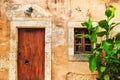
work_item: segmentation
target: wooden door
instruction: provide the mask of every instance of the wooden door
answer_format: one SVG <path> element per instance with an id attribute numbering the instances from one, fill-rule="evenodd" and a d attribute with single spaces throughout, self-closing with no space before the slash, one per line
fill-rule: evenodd
<path id="1" fill-rule="evenodd" d="M 44 55 L 45 51 L 44 52 L 45 48 L 45 30 L 43 29 L 33 29 L 22 28 L 18 29 L 18 80 L 44 80 L 44 69 L 45 57 L 45 53 Z"/>

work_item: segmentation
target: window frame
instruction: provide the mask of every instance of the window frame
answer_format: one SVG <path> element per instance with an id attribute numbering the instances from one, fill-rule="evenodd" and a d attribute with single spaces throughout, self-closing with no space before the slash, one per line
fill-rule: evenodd
<path id="1" fill-rule="evenodd" d="M 90 54 L 91 53 L 91 44 L 90 39 L 87 43 L 86 40 L 87 39 L 89 38 L 81 38 L 78 36 L 76 36 L 75 37 L 76 33 L 75 30 L 76 31 L 79 31 L 81 33 L 77 33 L 78 34 L 87 34 L 88 32 L 87 28 L 74 28 L 74 47 L 74 54 L 79 54 L 86 53 Z M 79 47 L 80 46 L 81 46 L 81 50 L 80 51 L 78 47 L 77 50 L 76 49 L 77 45 Z M 86 50 L 86 46 L 87 48 L 89 45 L 90 49 L 90 50 Z M 79 39 L 81 41 L 77 43 L 76 41 L 78 41 L 75 39 Z"/>
<path id="2" fill-rule="evenodd" d="M 77 28 L 86 28 L 81 25 L 82 22 L 68 22 L 68 60 L 71 61 L 80 61 L 84 62 L 85 60 L 85 62 L 89 60 L 85 58 L 86 57 L 80 54 L 74 54 L 74 29 Z M 95 22 L 92 23 L 94 26 L 98 24 Z"/>

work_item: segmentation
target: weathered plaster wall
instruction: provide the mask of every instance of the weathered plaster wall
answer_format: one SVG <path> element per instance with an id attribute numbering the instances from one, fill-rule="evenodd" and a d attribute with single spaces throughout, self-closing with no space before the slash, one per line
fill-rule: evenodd
<path id="1" fill-rule="evenodd" d="M 5 14 L 5 6 L 1 0 L 0 3 L 0 80 L 8 80 L 8 74 L 9 68 L 8 70 L 9 62 L 8 56 L 10 55 L 8 55 L 9 51 L 9 47 L 10 47 L 9 43 L 10 37 L 9 38 L 10 32 L 10 30 L 9 23 Z"/>
<path id="2" fill-rule="evenodd" d="M 115 6 L 117 8 L 115 21 L 119 21 L 120 20 L 119 15 L 120 17 L 120 0 L 63 0 L 61 4 L 60 2 L 56 4 L 55 5 L 54 0 L 10 0 L 9 3 L 4 3 L 4 1 L 2 0 L 0 2 L 0 80 L 8 80 L 9 75 L 8 74 L 9 70 L 8 65 L 9 67 L 9 60 L 8 56 L 10 45 L 9 46 L 10 34 L 10 29 L 9 22 L 7 18 L 5 13 L 6 11 L 6 9 L 5 9 L 7 5 L 15 5 L 36 4 L 48 11 L 52 13 L 53 17 L 52 18 L 52 56 L 52 80 L 66 80 L 66 77 L 69 72 L 73 73 L 77 73 L 75 75 L 71 74 L 67 76 L 73 77 L 78 75 L 78 77 L 85 74 L 87 75 L 91 74 L 88 67 L 88 63 L 86 62 L 72 62 L 68 60 L 68 30 L 67 23 L 70 21 L 84 21 L 86 20 L 88 16 L 92 18 L 93 21 L 97 21 L 102 19 L 106 17 L 104 15 L 105 7 L 110 4 L 111 4 Z M 75 10 L 77 9 L 81 10 L 79 11 Z M 67 80 L 71 80 L 73 79 L 69 79 Z M 92 78 L 91 80 L 93 80 Z"/>

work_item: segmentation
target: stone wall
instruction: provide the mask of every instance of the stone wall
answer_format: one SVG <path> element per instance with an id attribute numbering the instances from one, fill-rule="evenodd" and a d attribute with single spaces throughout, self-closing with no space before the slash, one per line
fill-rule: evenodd
<path id="1" fill-rule="evenodd" d="M 69 72 L 66 76 L 66 80 L 96 80 L 97 75 L 95 74 L 81 74 L 73 73 Z"/>
<path id="2" fill-rule="evenodd" d="M 92 77 L 88 67 L 88 62 L 69 61 L 68 56 L 68 24 L 66 24 L 70 21 L 81 21 L 79 22 L 85 21 L 88 17 L 92 18 L 92 20 L 96 22 L 97 21 L 105 18 L 104 13 L 106 7 L 110 4 L 114 5 L 117 9 L 116 14 L 114 21 L 118 21 L 120 20 L 119 15 L 120 17 L 120 0 L 56 0 L 57 1 L 59 2 L 55 3 L 55 0 L 14 0 L 9 0 L 9 2 L 4 3 L 4 1 L 2 0 L 0 0 L 0 80 L 8 80 L 9 74 L 8 76 L 9 68 L 9 60 L 8 55 L 10 47 L 10 25 L 8 20 L 6 16 L 6 7 L 9 5 L 19 5 L 32 4 L 36 4 L 38 5 L 47 11 L 48 11 L 53 15 L 52 18 L 52 80 L 66 80 L 66 76 L 68 76 L 67 78 L 67 80 L 90 80 L 91 77 L 95 78 L 94 77 L 94 73 Z M 88 75 L 87 79 L 80 79 L 81 76 L 84 77 L 83 74 Z M 70 71 L 71 74 L 67 75 Z M 92 78 L 91 80 L 93 80 Z M 78 79 L 75 79 L 76 78 Z"/>

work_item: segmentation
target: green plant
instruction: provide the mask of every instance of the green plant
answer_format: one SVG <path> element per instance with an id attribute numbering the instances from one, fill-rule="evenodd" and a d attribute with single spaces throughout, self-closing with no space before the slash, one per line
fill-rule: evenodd
<path id="1" fill-rule="evenodd" d="M 97 80 L 117 80 L 117 79 L 120 74 L 120 57 L 117 55 L 120 54 L 120 32 L 118 33 L 113 37 L 112 38 L 109 36 L 112 29 L 116 26 L 120 24 L 120 22 L 112 22 L 110 21 L 114 18 L 115 14 L 115 9 L 116 11 L 115 7 L 111 6 L 110 6 L 106 9 L 105 13 L 106 17 L 106 19 L 99 21 L 97 26 L 94 27 L 92 24 L 92 20 L 90 19 L 88 19 L 88 21 L 82 23 L 82 27 L 83 26 L 87 27 L 88 31 L 88 34 L 82 35 L 78 35 L 81 37 L 89 38 L 91 42 L 92 48 L 92 50 L 91 55 L 85 55 L 88 57 L 89 61 L 89 67 L 92 72 L 94 72 L 96 70 L 98 71 L 98 75 Z M 98 43 L 97 41 L 97 37 L 101 37 L 101 39 L 104 35 L 105 37 L 105 39 L 100 42 L 102 43 Z M 103 31 L 100 31 L 101 30 Z"/>

